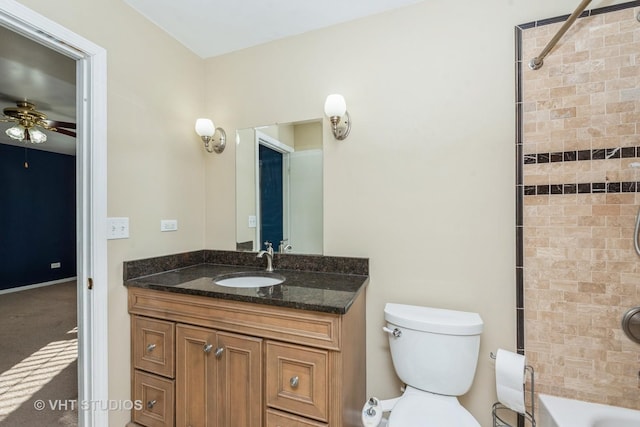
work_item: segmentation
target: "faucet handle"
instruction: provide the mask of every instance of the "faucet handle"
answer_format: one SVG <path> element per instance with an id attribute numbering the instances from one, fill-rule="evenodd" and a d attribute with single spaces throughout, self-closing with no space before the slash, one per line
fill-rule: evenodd
<path id="1" fill-rule="evenodd" d="M 265 241 L 264 244 L 266 249 L 269 250 L 271 247 L 272 249 L 272 243 L 268 241 Z"/>
<path id="2" fill-rule="evenodd" d="M 280 241 L 279 250 L 277 250 L 281 253 L 285 253 L 289 252 L 292 248 L 292 246 L 291 245 L 286 243 L 289 239 L 287 238 Z"/>

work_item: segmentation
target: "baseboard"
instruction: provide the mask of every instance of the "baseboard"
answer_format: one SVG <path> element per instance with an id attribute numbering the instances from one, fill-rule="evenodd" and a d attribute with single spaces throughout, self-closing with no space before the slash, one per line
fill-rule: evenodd
<path id="1" fill-rule="evenodd" d="M 28 285 L 12 288 L 0 290 L 0 295 L 10 293 L 42 287 L 63 283 L 71 281 L 77 280 L 77 277 L 69 277 L 71 278 L 60 279 L 36 284 Z"/>

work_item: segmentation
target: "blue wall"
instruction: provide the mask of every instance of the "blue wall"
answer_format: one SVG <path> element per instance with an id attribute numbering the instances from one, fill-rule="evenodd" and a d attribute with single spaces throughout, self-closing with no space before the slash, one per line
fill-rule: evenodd
<path id="1" fill-rule="evenodd" d="M 31 149 L 0 144 L 0 290 L 72 277 L 76 276 L 76 226 L 75 157 Z M 61 262 L 61 268 L 50 269 L 53 262 Z M 25 156 L 28 160 L 29 168 L 24 168 Z"/>

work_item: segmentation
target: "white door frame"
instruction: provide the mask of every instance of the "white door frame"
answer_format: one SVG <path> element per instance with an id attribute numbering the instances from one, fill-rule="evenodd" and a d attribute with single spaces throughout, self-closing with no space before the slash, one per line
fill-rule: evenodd
<path id="1" fill-rule="evenodd" d="M 107 261 L 106 228 L 107 129 L 106 50 L 13 0 L 0 0 L 0 25 L 76 60 L 77 152 L 76 158 L 77 246 L 78 308 L 78 402 L 93 409 L 79 411 L 79 427 L 108 427 L 108 394 Z"/>

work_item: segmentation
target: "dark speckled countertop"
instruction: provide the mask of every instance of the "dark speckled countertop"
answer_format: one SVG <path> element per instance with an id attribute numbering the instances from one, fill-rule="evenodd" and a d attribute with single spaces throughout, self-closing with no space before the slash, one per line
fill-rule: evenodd
<path id="1" fill-rule="evenodd" d="M 368 283 L 368 259 L 284 254 L 274 256 L 275 274 L 284 276 L 285 281 L 279 285 L 257 288 L 235 288 L 216 285 L 214 281 L 217 276 L 231 273 L 248 272 L 264 273 L 264 259 L 256 259 L 256 253 L 244 252 L 205 250 L 134 261 L 124 262 L 124 286 L 134 287 L 270 305 L 338 314 L 345 314 L 356 298 Z"/>

